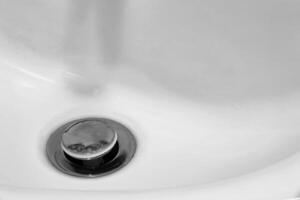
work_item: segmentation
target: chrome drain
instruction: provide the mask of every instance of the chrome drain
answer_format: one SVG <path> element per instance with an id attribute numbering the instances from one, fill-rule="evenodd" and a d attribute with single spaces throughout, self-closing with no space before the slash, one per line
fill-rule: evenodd
<path id="1" fill-rule="evenodd" d="M 106 175 L 114 172 L 128 164 L 134 155 L 136 150 L 136 141 L 130 130 L 118 122 L 109 119 L 101 118 L 85 118 L 71 121 L 61 126 L 54 131 L 49 138 L 47 143 L 46 150 L 48 158 L 54 167 L 66 174 L 81 177 L 97 177 Z"/>

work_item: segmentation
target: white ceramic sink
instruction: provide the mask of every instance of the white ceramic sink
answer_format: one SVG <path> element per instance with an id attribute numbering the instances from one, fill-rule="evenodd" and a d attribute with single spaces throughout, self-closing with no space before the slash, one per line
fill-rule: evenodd
<path id="1" fill-rule="evenodd" d="M 109 199 L 194 199 L 217 200 L 221 199 L 268 200 L 296 198 L 300 193 L 300 67 L 300 2 L 276 0 L 227 0 L 184 0 L 105 0 L 93 1 L 69 0 L 57 1 L 35 0 L 0 0 L 0 122 L 1 126 L 0 165 L 0 199 L 80 199 L 84 198 Z M 132 130 L 138 141 L 137 152 L 130 164 L 114 174 L 100 178 L 90 179 L 77 178 L 65 175 L 53 168 L 45 156 L 45 144 L 51 132 L 63 123 L 75 118 L 91 116 L 106 117 L 123 123 Z"/>

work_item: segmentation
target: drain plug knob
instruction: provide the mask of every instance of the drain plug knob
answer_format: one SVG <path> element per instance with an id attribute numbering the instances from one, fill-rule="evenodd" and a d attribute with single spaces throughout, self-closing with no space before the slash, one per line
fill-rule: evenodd
<path id="1" fill-rule="evenodd" d="M 109 126 L 105 123 L 98 120 L 88 120 L 84 121 L 78 122 L 68 127 L 62 135 L 61 146 L 64 152 L 69 156 L 76 159 L 83 160 L 89 160 L 98 158 L 105 155 L 106 153 L 110 152 L 117 142 L 117 133 Z"/>

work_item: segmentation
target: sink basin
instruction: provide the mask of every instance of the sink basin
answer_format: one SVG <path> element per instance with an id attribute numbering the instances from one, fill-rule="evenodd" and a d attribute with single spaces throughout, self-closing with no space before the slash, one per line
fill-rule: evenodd
<path id="1" fill-rule="evenodd" d="M 230 0 L 225 2 L 218 0 L 208 1 L 150 0 L 111 0 L 92 1 L 68 0 L 51 2 L 44 0 L 0 0 L 0 111 L 2 142 L 0 149 L 0 199 L 36 198 L 41 199 L 80 199 L 84 197 L 113 199 L 232 199 L 267 200 L 296 198 L 300 193 L 300 102 L 299 56 L 300 46 L 299 1 L 266 0 L 244 1 Z M 52 167 L 45 154 L 45 145 L 51 132 L 64 123 L 82 117 L 105 117 L 121 122 L 131 130 L 137 139 L 138 146 L 136 155 L 128 165 L 118 172 L 101 178 L 87 179 L 73 177 L 61 173 Z"/>

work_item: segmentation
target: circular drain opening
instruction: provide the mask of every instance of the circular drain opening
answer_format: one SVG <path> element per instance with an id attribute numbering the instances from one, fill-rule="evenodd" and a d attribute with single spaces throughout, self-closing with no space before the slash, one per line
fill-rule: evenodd
<path id="1" fill-rule="evenodd" d="M 48 158 L 54 167 L 66 174 L 82 177 L 97 177 L 106 175 L 115 172 L 127 164 L 133 157 L 136 150 L 136 141 L 130 130 L 118 122 L 109 119 L 101 118 L 85 118 L 71 121 L 57 128 L 50 136 L 47 143 L 46 150 Z"/>

